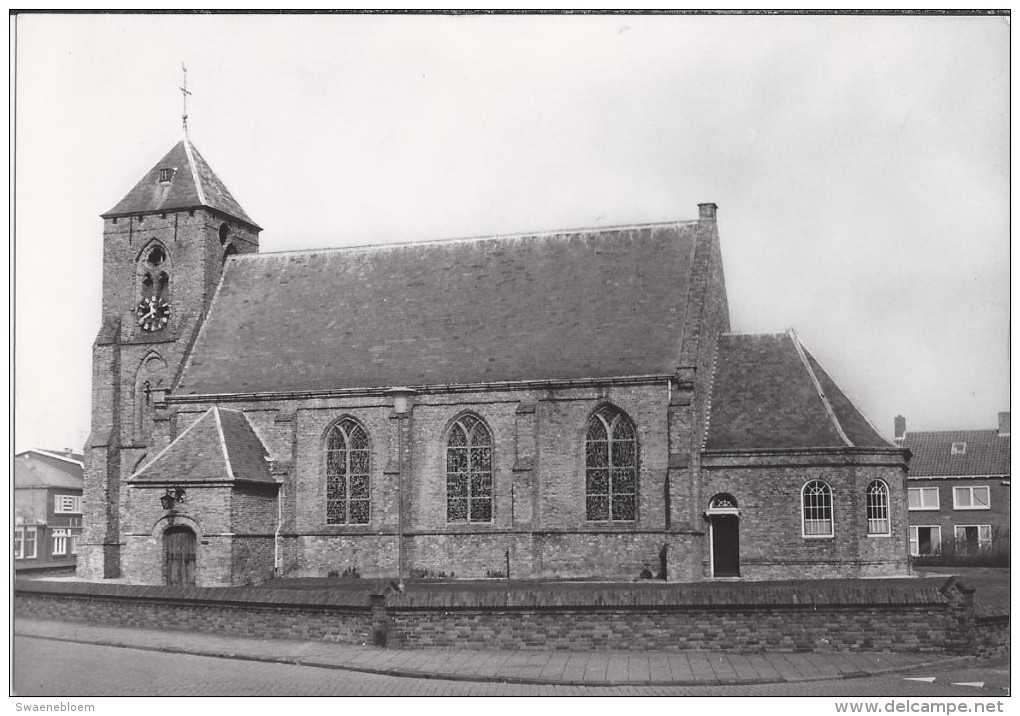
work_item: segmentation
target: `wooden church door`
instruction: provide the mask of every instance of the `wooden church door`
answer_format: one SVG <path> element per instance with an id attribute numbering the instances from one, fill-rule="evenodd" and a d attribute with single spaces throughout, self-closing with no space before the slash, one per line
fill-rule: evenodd
<path id="1" fill-rule="evenodd" d="M 166 581 L 167 585 L 190 586 L 195 586 L 196 538 L 195 533 L 188 527 L 179 526 L 170 528 L 164 533 L 165 567 Z"/>

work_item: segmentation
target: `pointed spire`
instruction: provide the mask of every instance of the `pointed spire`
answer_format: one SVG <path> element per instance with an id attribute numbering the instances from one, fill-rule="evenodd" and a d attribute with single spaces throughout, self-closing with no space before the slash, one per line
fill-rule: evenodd
<path id="1" fill-rule="evenodd" d="M 110 210 L 101 216 L 105 218 L 206 207 L 240 220 L 257 229 L 262 230 L 246 213 L 186 136 L 172 148 L 134 187 L 127 195 Z"/>

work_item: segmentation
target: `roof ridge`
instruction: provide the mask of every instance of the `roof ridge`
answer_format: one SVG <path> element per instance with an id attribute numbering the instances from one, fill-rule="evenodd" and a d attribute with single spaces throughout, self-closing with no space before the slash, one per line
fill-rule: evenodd
<path id="1" fill-rule="evenodd" d="M 845 399 L 849 402 L 851 406 L 873 431 L 877 435 L 891 445 L 896 446 L 881 434 L 875 425 L 868 417 L 866 413 L 860 409 L 856 402 L 846 389 L 840 385 L 829 375 L 829 379 L 842 394 Z M 827 373 L 819 361 L 815 358 L 818 363 L 820 368 Z M 803 344 L 798 335 L 798 342 Z"/>
<path id="2" fill-rule="evenodd" d="M 130 480 L 141 474 L 150 467 L 159 461 L 175 444 L 181 440 L 197 425 L 211 412 L 215 409 L 215 406 L 208 409 L 203 413 L 163 449 L 158 453 L 148 462 L 129 476 L 126 480 Z"/>
<path id="3" fill-rule="evenodd" d="M 80 466 L 84 467 L 83 461 L 68 457 L 65 455 L 42 449 L 34 448 L 24 452 L 35 452 L 46 456 L 76 464 Z"/>
<path id="4" fill-rule="evenodd" d="M 982 429 L 957 429 L 935 430 L 917 430 L 905 431 L 904 436 L 911 435 L 931 435 L 957 433 L 988 433 L 994 436 L 1001 437 L 1009 437 L 1009 433 L 999 433 L 997 428 L 986 428 Z"/>
<path id="5" fill-rule="evenodd" d="M 800 359 L 806 370 L 814 386 L 817 393 L 823 404 L 824 408 L 837 432 L 840 437 L 848 447 L 854 447 L 841 425 L 830 402 L 826 396 L 822 387 L 808 360 L 803 347 L 794 329 L 790 328 L 788 333 Z"/>
<path id="6" fill-rule="evenodd" d="M 218 406 L 213 406 L 213 411 L 220 440 L 220 444 L 223 452 L 228 479 L 233 479 L 235 476 L 233 471 L 225 436 L 221 420 Z"/>
<path id="7" fill-rule="evenodd" d="M 677 220 L 673 221 L 596 227 L 585 227 L 531 231 L 518 233 L 499 234 L 377 243 L 373 244 L 359 244 L 348 246 L 335 246 L 242 254 L 235 254 L 233 258 L 244 259 L 251 259 L 323 252 L 371 251 L 417 246 L 448 245 L 463 243 L 480 243 L 486 241 L 533 239 L 545 239 L 561 235 L 577 235 L 589 233 L 602 233 L 626 230 L 678 226 L 689 224 L 698 224 L 697 220 Z"/>
<path id="8" fill-rule="evenodd" d="M 189 139 L 186 137 L 182 140 L 188 160 L 193 182 L 194 182 L 200 203 L 204 206 L 208 206 L 200 177 L 199 176 L 191 144 Z"/>

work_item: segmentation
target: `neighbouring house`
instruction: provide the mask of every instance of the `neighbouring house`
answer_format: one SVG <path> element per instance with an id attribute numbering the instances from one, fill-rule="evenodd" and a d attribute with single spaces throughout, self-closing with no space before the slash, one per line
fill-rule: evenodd
<path id="1" fill-rule="evenodd" d="M 93 355 L 92 428 L 86 452 L 86 532 L 78 574 L 89 579 L 120 577 L 137 583 L 238 584 L 280 576 L 420 576 L 637 579 L 643 574 L 676 581 L 889 575 L 907 574 L 907 452 L 881 437 L 795 334 L 744 335 L 731 333 L 715 203 L 702 203 L 696 220 L 467 239 L 260 254 L 259 227 L 242 209 L 187 137 L 176 145 L 104 216 L 102 317 Z"/>
<path id="2" fill-rule="evenodd" d="M 69 451 L 52 451 L 35 449 L 16 454 L 14 460 L 14 536 L 13 547 L 15 571 L 42 569 L 71 568 L 75 566 L 82 531 L 83 503 L 83 456 Z"/>
<path id="3" fill-rule="evenodd" d="M 895 417 L 895 442 L 912 452 L 908 477 L 908 489 L 911 556 L 935 555 L 950 543 L 956 552 L 976 552 L 990 547 L 998 539 L 1008 544 L 1010 525 L 1010 412 L 999 412 L 997 429 L 936 431 L 907 431 L 905 417 Z"/>

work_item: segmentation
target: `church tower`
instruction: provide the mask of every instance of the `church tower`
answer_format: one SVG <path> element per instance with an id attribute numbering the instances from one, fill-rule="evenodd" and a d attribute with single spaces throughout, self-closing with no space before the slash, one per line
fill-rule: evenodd
<path id="1" fill-rule="evenodd" d="M 104 220 L 102 324 L 93 349 L 92 400 L 92 427 L 85 453 L 85 533 L 78 557 L 78 575 L 88 579 L 114 578 L 120 575 L 121 536 L 119 517 L 125 496 L 124 482 L 151 453 L 154 405 L 170 392 L 215 292 L 224 263 L 230 255 L 257 252 L 260 227 L 252 221 L 185 135 L 114 207 L 101 216 Z"/>

